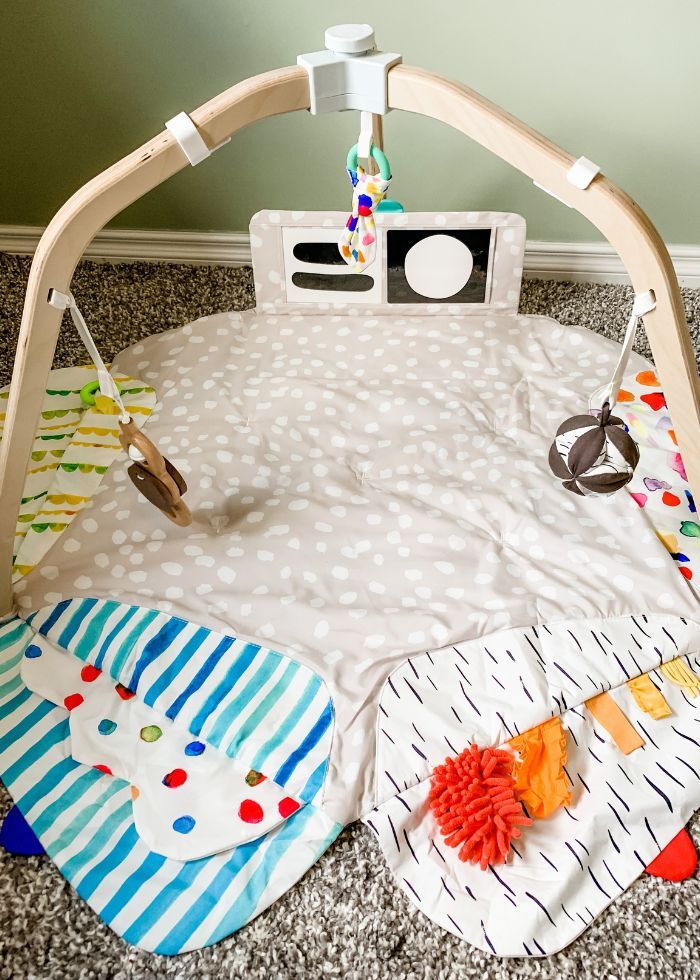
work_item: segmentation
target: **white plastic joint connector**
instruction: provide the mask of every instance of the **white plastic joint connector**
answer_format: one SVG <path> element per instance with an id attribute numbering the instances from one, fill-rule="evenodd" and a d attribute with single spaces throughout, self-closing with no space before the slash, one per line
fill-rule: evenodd
<path id="1" fill-rule="evenodd" d="M 48 303 L 54 308 L 62 311 L 68 309 L 71 305 L 72 298 L 70 294 L 65 294 L 53 288 L 49 290 Z"/>
<path id="2" fill-rule="evenodd" d="M 581 155 L 567 172 L 567 181 L 576 187 L 584 190 L 588 188 L 594 179 L 600 172 L 601 168 L 592 161 Z"/>
<path id="3" fill-rule="evenodd" d="M 325 33 L 326 49 L 298 56 L 297 63 L 306 69 L 309 77 L 310 111 L 314 114 L 352 109 L 383 115 L 389 111 L 387 100 L 387 75 L 390 68 L 402 61 L 400 54 L 377 51 L 374 32 L 371 26 L 366 24 L 345 24 L 329 28 Z"/>
<path id="4" fill-rule="evenodd" d="M 642 317 L 656 308 L 656 301 L 654 292 L 650 290 L 636 295 L 635 296 L 632 312 L 635 317 Z"/>
<path id="5" fill-rule="evenodd" d="M 194 166 L 206 159 L 216 150 L 230 141 L 230 137 L 212 149 L 208 147 L 196 126 L 187 113 L 183 111 L 165 123 L 165 127 L 174 137 L 191 165 Z"/>

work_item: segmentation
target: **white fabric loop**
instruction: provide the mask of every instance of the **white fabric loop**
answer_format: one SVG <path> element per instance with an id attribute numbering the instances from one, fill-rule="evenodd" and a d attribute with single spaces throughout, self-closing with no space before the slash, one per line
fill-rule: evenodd
<path id="1" fill-rule="evenodd" d="M 373 142 L 373 117 L 371 112 L 360 111 L 361 125 L 360 132 L 357 143 L 358 149 L 358 160 L 368 160 Z"/>
<path id="2" fill-rule="evenodd" d="M 130 416 L 125 407 L 117 386 L 100 355 L 84 319 L 76 303 L 74 296 L 70 293 L 64 294 L 52 288 L 48 302 L 55 308 L 62 310 L 68 309 L 74 324 L 87 351 L 97 371 L 100 394 L 113 400 L 120 410 L 120 420 L 125 423 L 130 420 Z"/>
<path id="3" fill-rule="evenodd" d="M 652 291 L 647 291 L 635 296 L 631 314 L 626 330 L 619 359 L 611 380 L 607 387 L 603 389 L 601 406 L 607 402 L 612 410 L 616 404 L 623 377 L 625 373 L 636 335 L 637 329 L 641 318 L 655 308 L 656 304 L 655 297 Z"/>

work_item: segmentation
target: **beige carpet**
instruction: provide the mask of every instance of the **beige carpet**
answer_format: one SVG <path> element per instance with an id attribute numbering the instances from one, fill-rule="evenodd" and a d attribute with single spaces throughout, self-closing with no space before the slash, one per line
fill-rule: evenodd
<path id="1" fill-rule="evenodd" d="M 153 980 L 170 977 L 185 980 L 277 980 L 332 978 L 355 980 L 449 980 L 518 978 L 612 980 L 700 977 L 700 877 L 675 886 L 644 876 L 565 951 L 545 960 L 496 960 L 444 933 L 413 908 L 392 879 L 371 833 L 359 825 L 349 828 L 295 888 L 243 930 L 212 948 L 170 959 L 137 951 L 119 940 L 74 893 L 47 858 L 17 858 L 0 851 L 0 980 Z M 86 263 L 77 270 L 72 286 L 106 359 L 143 336 L 177 326 L 204 314 L 247 307 L 252 301 L 251 271 L 137 264 L 112 266 Z M 528 282 L 523 289 L 522 310 L 551 315 L 565 323 L 580 323 L 619 339 L 628 316 L 632 292 L 625 287 Z M 0 385 L 8 381 L 29 262 L 0 254 Z M 85 362 L 85 354 L 67 318 L 57 353 L 56 365 Z M 685 290 L 684 296 L 699 350 L 700 291 Z M 9 795 L 0 785 L 0 817 L 10 805 Z M 700 844 L 700 820 L 696 817 L 690 830 Z"/>

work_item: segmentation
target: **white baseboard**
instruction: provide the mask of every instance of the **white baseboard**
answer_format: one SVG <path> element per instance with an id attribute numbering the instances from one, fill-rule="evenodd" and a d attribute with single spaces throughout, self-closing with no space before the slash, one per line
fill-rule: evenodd
<path id="1" fill-rule="evenodd" d="M 238 266 L 251 264 L 249 233 L 170 231 L 134 229 L 100 231 L 84 252 L 84 258 L 114 262 L 143 261 L 165 262 L 178 264 Z M 32 255 L 44 229 L 38 226 L 0 225 L 0 252 L 23 255 Z"/>
<path id="2" fill-rule="evenodd" d="M 524 267 L 526 278 L 550 279 L 600 283 L 629 284 L 629 279 L 621 260 L 611 246 L 605 242 L 548 242 L 527 240 Z M 681 286 L 696 288 L 700 287 L 700 245 L 669 245 L 668 249 Z"/>
<path id="3" fill-rule="evenodd" d="M 101 231 L 88 247 L 84 257 L 89 259 L 111 261 L 152 261 L 201 265 L 241 266 L 251 264 L 249 234 L 241 232 L 208 232 L 125 229 Z M 550 242 L 529 240 L 526 246 L 524 273 L 527 278 L 551 279 L 603 283 L 628 283 L 629 279 L 618 256 L 606 242 Z M 32 255 L 44 229 L 36 226 L 0 225 L 0 251 L 23 255 Z M 700 245 L 670 245 L 669 249 L 681 286 L 700 287 Z"/>

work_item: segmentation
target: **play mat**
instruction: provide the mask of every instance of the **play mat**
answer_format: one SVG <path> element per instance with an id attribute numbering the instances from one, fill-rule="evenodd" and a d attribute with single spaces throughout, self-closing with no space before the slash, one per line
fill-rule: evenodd
<path id="1" fill-rule="evenodd" d="M 634 354 L 615 409 L 641 448 L 641 460 L 626 489 L 605 497 L 569 493 L 548 469 L 551 437 L 567 414 L 586 414 L 617 360 L 618 345 L 585 329 L 517 313 L 526 226 L 520 216 L 495 213 L 377 213 L 372 267 L 352 273 L 336 248 L 346 217 L 338 213 L 262 212 L 251 223 L 257 308 L 207 317 L 142 341 L 118 355 L 112 369 L 130 414 L 184 476 L 192 524 L 175 527 L 128 480 L 110 403 L 86 406 L 79 395 L 94 368 L 58 369 L 51 376 L 17 526 L 15 576 L 20 614 L 0 626 L 0 775 L 41 844 L 82 898 L 127 941 L 166 954 L 202 947 L 240 928 L 295 884 L 348 823 L 361 818 L 373 831 L 398 884 L 421 911 L 453 934 L 497 955 L 541 955 L 563 948 L 660 856 L 700 803 L 700 630 L 693 576 L 699 574 L 700 526 L 653 365 Z M 501 815 L 493 842 L 463 833 L 444 804 L 456 785 L 472 786 L 459 803 L 474 813 L 491 794 Z M 432 247 L 441 256 L 443 298 L 421 293 Z M 449 250 L 469 259 L 456 279 Z M 515 792 L 508 786 L 515 757 Z"/>

